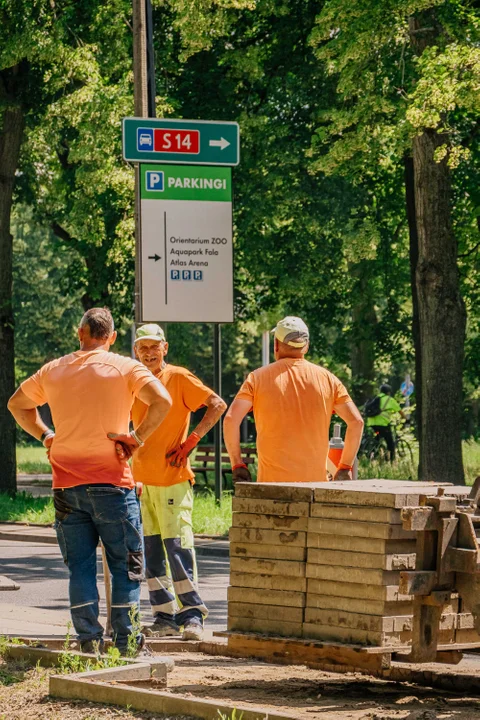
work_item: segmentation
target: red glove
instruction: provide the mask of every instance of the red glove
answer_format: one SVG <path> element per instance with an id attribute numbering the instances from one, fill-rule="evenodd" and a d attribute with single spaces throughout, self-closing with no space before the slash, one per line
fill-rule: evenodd
<path id="1" fill-rule="evenodd" d="M 185 467 L 187 463 L 187 459 L 198 444 L 201 438 L 196 432 L 192 432 L 183 443 L 173 449 L 166 454 L 166 458 L 171 458 L 170 465 L 174 467 Z"/>
<path id="2" fill-rule="evenodd" d="M 129 459 L 133 453 L 140 445 L 137 439 L 130 433 L 122 434 L 108 433 L 107 437 L 115 442 L 115 448 L 119 461 L 123 462 Z"/>

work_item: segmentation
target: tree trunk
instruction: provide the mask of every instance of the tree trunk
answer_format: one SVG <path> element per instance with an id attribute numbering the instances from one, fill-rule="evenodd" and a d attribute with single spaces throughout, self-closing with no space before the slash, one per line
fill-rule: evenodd
<path id="1" fill-rule="evenodd" d="M 349 272 L 354 285 L 352 289 L 352 316 L 351 353 L 352 387 L 353 395 L 357 404 L 362 405 L 374 393 L 375 369 L 375 329 L 378 321 L 374 305 L 375 297 L 374 286 L 371 280 L 372 264 L 368 261 L 362 261 L 354 265 L 350 265 Z"/>
<path id="2" fill-rule="evenodd" d="M 10 230 L 10 223 L 13 191 L 24 126 L 24 120 L 21 108 L 7 105 L 3 112 L 3 122 L 0 131 L 0 456 L 1 460 L 0 471 L 0 490 L 12 494 L 16 492 L 16 423 L 7 408 L 8 400 L 15 390 L 14 354 L 14 322 L 12 302 L 12 266 L 13 240 Z"/>
<path id="3" fill-rule="evenodd" d="M 420 445 L 422 445 L 422 367 L 418 299 L 418 295 L 416 283 L 416 276 L 418 261 L 418 237 L 416 221 L 414 175 L 413 157 L 406 155 L 404 159 L 405 169 L 404 177 L 405 181 L 406 207 L 409 232 L 409 248 L 412 303 L 412 332 L 415 355 L 415 404 L 416 434 Z M 418 467 L 418 476 L 422 477 L 421 461 Z"/>
<path id="4" fill-rule="evenodd" d="M 447 138 L 432 130 L 427 130 L 413 140 L 413 154 L 416 221 L 418 236 L 418 260 L 416 272 L 422 369 L 421 412 L 420 479 L 460 484 L 464 482 L 461 439 L 462 399 L 462 379 L 466 318 L 465 306 L 460 294 L 456 244 L 451 222 L 451 191 L 449 170 L 446 161 L 434 162 L 435 149 L 447 142 Z"/>

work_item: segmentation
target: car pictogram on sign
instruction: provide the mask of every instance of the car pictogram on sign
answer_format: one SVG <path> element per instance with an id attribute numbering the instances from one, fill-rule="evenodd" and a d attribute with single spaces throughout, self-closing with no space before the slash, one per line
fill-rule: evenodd
<path id="1" fill-rule="evenodd" d="M 153 146 L 154 138 L 153 129 L 149 128 L 137 128 L 137 151 L 153 151 Z"/>

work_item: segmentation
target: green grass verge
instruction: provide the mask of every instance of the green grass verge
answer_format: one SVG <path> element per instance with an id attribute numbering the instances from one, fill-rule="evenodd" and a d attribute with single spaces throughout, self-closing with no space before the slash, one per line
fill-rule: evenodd
<path id="1" fill-rule="evenodd" d="M 13 498 L 0 492 L 0 522 L 18 522 L 50 525 L 54 522 L 54 510 L 52 498 L 48 497 L 35 498 L 25 493 L 19 493 Z M 216 503 L 212 492 L 200 492 L 195 495 L 193 518 L 193 527 L 195 534 L 226 535 L 231 525 L 232 513 L 232 502 L 230 493 L 224 493 L 223 501 L 219 507 Z"/>
<path id="2" fill-rule="evenodd" d="M 29 445 L 27 446 L 17 446 L 16 454 L 17 460 L 17 469 L 19 473 L 36 474 L 47 474 L 51 473 L 51 466 L 47 459 L 45 447 L 38 445 Z"/>

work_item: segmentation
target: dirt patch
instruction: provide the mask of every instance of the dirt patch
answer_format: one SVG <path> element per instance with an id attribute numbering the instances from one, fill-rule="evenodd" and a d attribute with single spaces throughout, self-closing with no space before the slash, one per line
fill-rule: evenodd
<path id="1" fill-rule="evenodd" d="M 195 720 L 184 716 L 170 716 L 134 711 L 82 701 L 69 702 L 48 697 L 48 680 L 50 675 L 56 673 L 55 669 L 34 668 L 28 667 L 24 662 L 5 662 L 0 659 L 0 720 Z"/>
<path id="2" fill-rule="evenodd" d="M 285 666 L 271 665 L 258 661 L 209 656 L 195 653 L 168 653 L 175 660 L 175 669 L 168 675 L 168 691 L 187 696 L 232 703 L 240 710 L 252 704 L 274 711 L 287 713 L 300 720 L 394 720 L 478 720 L 480 711 L 480 698 L 466 698 L 461 693 L 456 694 L 400 683 L 376 679 L 360 674 L 341 674 L 312 670 L 302 666 Z M 480 663 L 476 663 L 476 670 L 480 673 Z M 467 670 L 472 673 L 472 666 Z"/>

